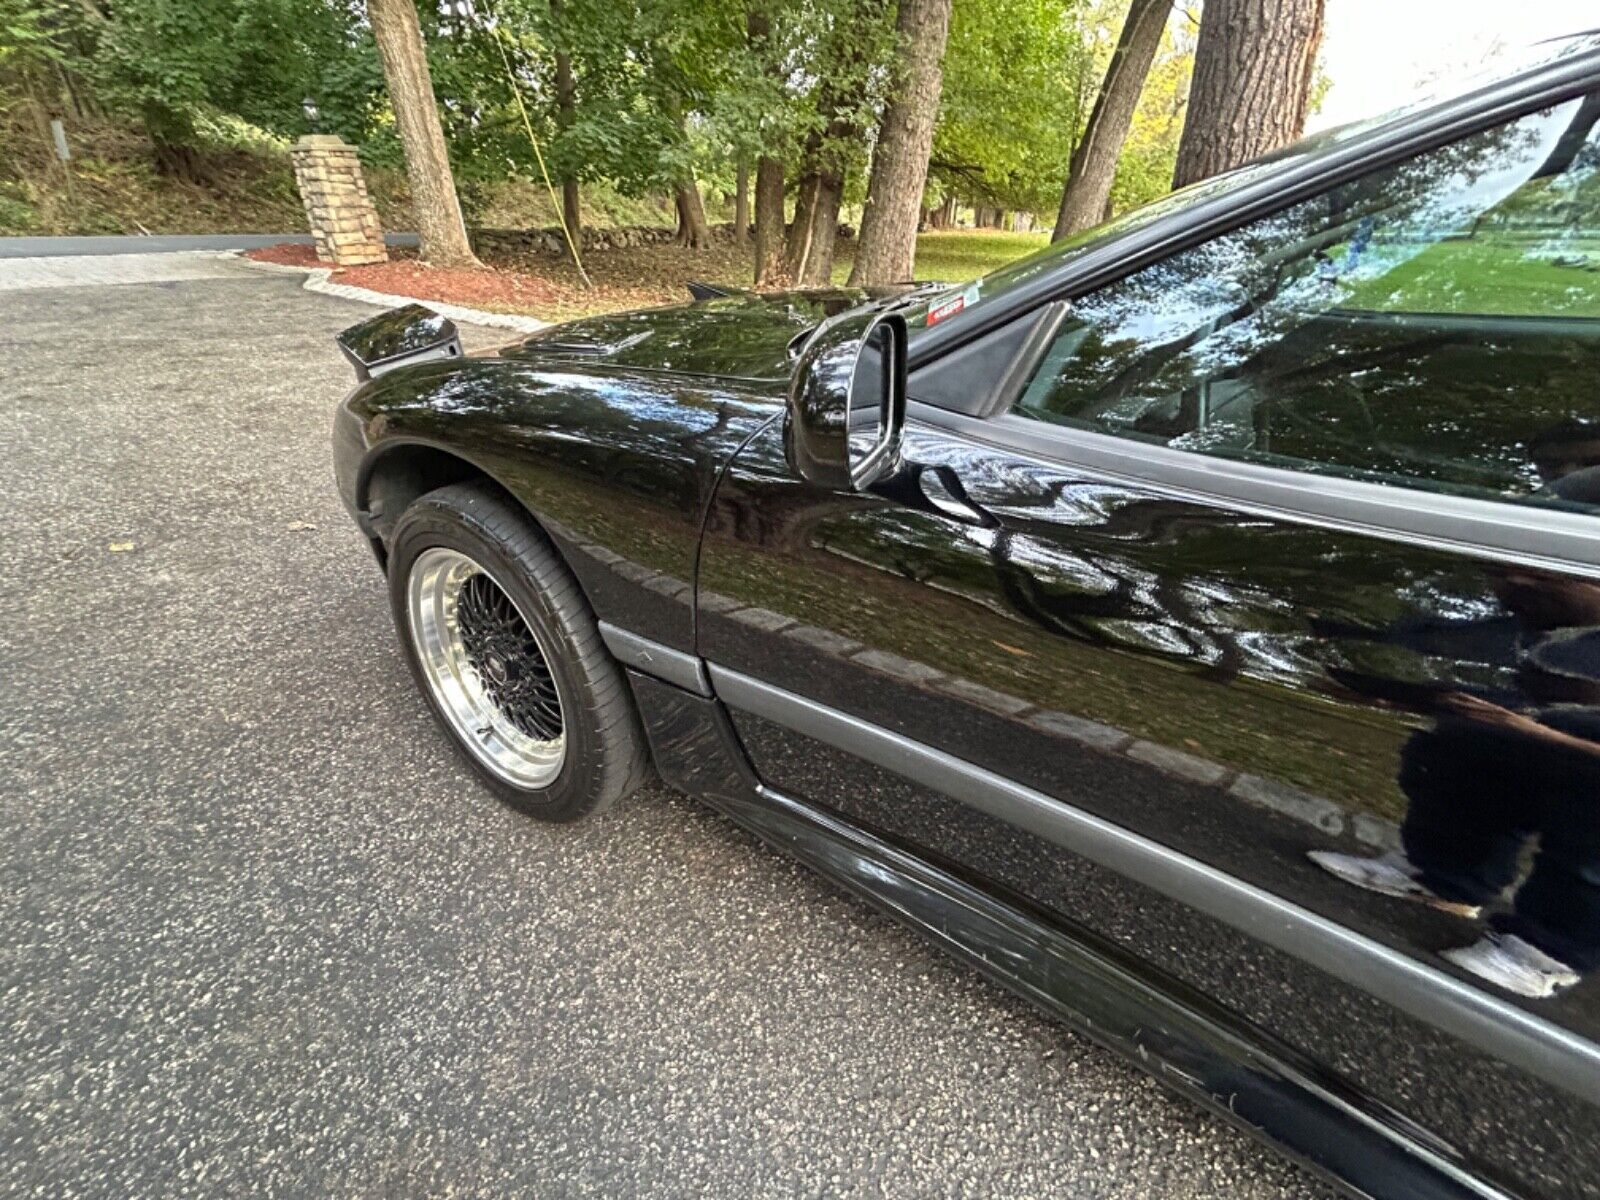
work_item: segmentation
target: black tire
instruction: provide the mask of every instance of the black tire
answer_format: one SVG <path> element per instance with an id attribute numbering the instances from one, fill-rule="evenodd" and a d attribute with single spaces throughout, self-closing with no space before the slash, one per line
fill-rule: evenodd
<path id="1" fill-rule="evenodd" d="M 438 721 L 479 775 L 506 802 L 543 821 L 568 822 L 602 810 L 638 787 L 648 775 L 648 758 L 645 739 L 623 674 L 603 644 L 594 615 L 578 585 L 546 537 L 502 492 L 479 484 L 455 484 L 420 496 L 400 517 L 389 546 L 388 569 L 391 611 L 412 676 Z M 561 704 L 565 749 L 559 773 L 546 787 L 524 788 L 496 774 L 463 739 L 443 712 L 422 665 L 410 615 L 407 590 L 413 564 L 421 553 L 435 547 L 456 551 L 472 559 L 512 601 L 541 643 Z"/>

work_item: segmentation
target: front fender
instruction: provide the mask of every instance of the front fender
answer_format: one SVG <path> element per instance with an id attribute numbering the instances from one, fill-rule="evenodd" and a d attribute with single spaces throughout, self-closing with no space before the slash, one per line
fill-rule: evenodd
<path id="1" fill-rule="evenodd" d="M 414 482 L 398 491 L 403 498 L 466 477 L 485 476 L 515 498 L 545 530 L 572 568 L 600 619 L 689 653 L 694 645 L 693 585 L 702 519 L 720 468 L 755 430 L 781 411 L 781 397 L 706 380 L 652 372 L 487 358 L 432 364 L 384 375 L 358 388 L 342 405 L 335 441 L 350 446 L 338 471 L 345 502 L 375 537 L 386 540 L 399 514 L 391 497 L 375 506 L 375 483 L 404 470 Z"/>

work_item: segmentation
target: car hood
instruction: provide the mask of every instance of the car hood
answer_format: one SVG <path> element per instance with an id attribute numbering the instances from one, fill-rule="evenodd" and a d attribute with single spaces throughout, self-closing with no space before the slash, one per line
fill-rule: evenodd
<path id="1" fill-rule="evenodd" d="M 770 294 L 740 293 L 680 305 L 613 314 L 573 321 L 544 330 L 502 354 L 508 357 L 605 362 L 625 367 L 729 378 L 784 380 L 790 375 L 791 344 L 829 316 L 907 290 L 901 289 L 813 289 Z"/>

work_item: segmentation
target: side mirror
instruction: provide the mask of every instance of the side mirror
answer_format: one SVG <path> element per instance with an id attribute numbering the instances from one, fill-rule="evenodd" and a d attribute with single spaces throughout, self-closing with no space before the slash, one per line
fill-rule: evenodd
<path id="1" fill-rule="evenodd" d="M 387 312 L 344 330 L 335 338 L 339 348 L 355 369 L 358 379 L 364 380 L 378 376 L 398 367 L 441 358 L 461 357 L 463 351 L 457 329 L 450 320 L 421 305 L 412 304 Z"/>
<path id="2" fill-rule="evenodd" d="M 822 323 L 806 344 L 795 367 L 788 393 L 784 434 L 785 448 L 791 468 L 802 478 L 818 486 L 838 490 L 862 490 L 898 466 L 906 409 L 907 385 L 906 361 L 907 325 L 900 314 L 847 312 Z M 851 430 L 875 418 L 875 431 L 869 446 L 864 437 L 851 438 Z"/>

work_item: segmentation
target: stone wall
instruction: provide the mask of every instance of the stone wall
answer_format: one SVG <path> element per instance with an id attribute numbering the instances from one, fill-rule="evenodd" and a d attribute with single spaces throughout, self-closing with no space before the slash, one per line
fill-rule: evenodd
<path id="1" fill-rule="evenodd" d="M 355 149 L 336 135 L 313 134 L 302 137 L 290 150 L 296 181 L 321 261 L 340 266 L 362 265 L 387 261 L 382 228 L 367 189 Z"/>

